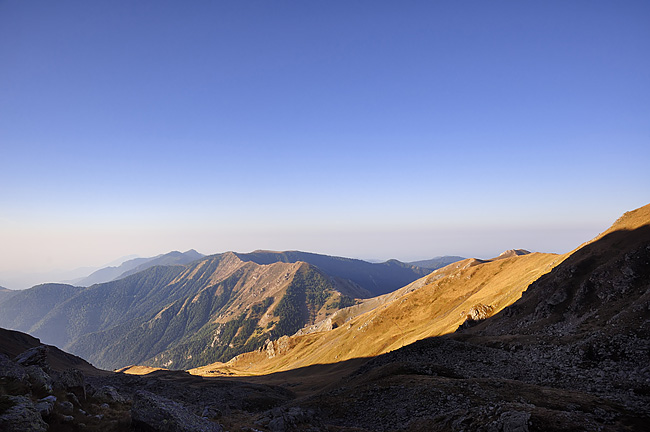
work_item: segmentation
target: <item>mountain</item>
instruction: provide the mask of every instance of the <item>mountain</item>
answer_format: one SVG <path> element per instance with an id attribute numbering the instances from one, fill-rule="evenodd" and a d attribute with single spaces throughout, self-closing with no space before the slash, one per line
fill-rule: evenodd
<path id="1" fill-rule="evenodd" d="M 498 257 L 492 260 L 465 259 L 442 268 L 394 292 L 373 298 L 360 300 L 356 304 L 336 312 L 320 323 L 295 335 L 267 342 L 261 350 L 243 354 L 223 365 L 213 364 L 191 371 L 198 374 L 244 373 L 251 374 L 275 372 L 303 367 L 318 363 L 331 363 L 357 358 L 374 356 L 394 350 L 424 338 L 451 333 L 466 321 L 467 316 L 491 316 L 517 300 L 530 284 L 563 260 L 562 255 L 534 253 L 525 255 L 513 255 L 509 258 Z"/>
<path id="2" fill-rule="evenodd" d="M 204 369 L 209 378 L 164 369 L 140 368 L 144 376 L 98 371 L 78 358 L 44 345 L 28 335 L 0 330 L 0 430 L 100 430 L 105 432 L 138 430 L 217 431 L 400 431 L 411 432 L 438 431 L 497 432 L 645 431 L 650 420 L 650 369 L 647 361 L 650 348 L 650 205 L 626 214 L 607 231 L 566 255 L 510 254 L 490 260 L 469 259 L 454 263 L 385 296 L 376 306 L 331 330 L 302 334 L 300 344 L 291 345 L 292 337 L 279 338 L 264 347 L 263 357 L 295 362 L 297 356 L 322 348 L 321 354 L 339 350 L 345 339 L 318 339 L 353 324 L 347 331 L 361 348 L 382 342 L 380 332 L 400 325 L 405 339 L 412 336 L 409 324 L 427 320 L 430 326 L 446 329 L 442 335 L 420 339 L 376 356 L 329 360 L 318 356 L 298 369 L 275 364 L 276 372 L 253 375 L 254 352 L 241 355 L 231 363 L 210 365 L 217 370 Z M 301 286 L 319 270 L 307 263 L 275 263 L 264 265 L 242 261 L 231 253 L 219 258 L 220 274 L 257 267 L 245 280 L 294 265 Z M 521 296 L 521 284 L 531 280 Z M 201 302 L 195 297 L 183 306 Z M 59 363 L 52 363 L 52 349 Z M 246 372 L 233 366 L 250 367 Z"/>
<path id="3" fill-rule="evenodd" d="M 317 267 L 330 276 L 351 281 L 364 289 L 366 293 L 359 292 L 359 297 L 371 297 L 388 293 L 411 282 L 416 279 L 431 272 L 431 270 L 400 262 L 396 260 L 390 260 L 383 263 L 370 263 L 362 260 L 330 256 L 318 254 L 296 251 L 279 252 L 259 250 L 251 253 L 237 255 L 242 261 L 251 261 L 261 265 L 270 264 L 276 262 L 294 263 L 299 262 L 305 262 Z"/>
<path id="4" fill-rule="evenodd" d="M 27 332 L 84 358 L 101 367 L 114 369 L 134 363 L 171 368 L 188 368 L 216 361 L 225 361 L 238 354 L 260 347 L 265 340 L 293 334 L 303 327 L 323 320 L 339 309 L 355 303 L 354 297 L 368 296 L 368 288 L 378 290 L 397 289 L 403 281 L 409 282 L 429 271 L 395 262 L 377 264 L 297 252 L 240 254 L 229 252 L 204 258 L 185 265 L 155 266 L 117 280 L 84 288 L 61 285 L 38 286 L 15 295 L 10 301 L 0 304 L 0 326 Z M 333 273 L 329 274 L 320 267 L 295 259 L 299 257 L 312 260 Z M 345 279 L 348 271 L 354 280 Z M 385 275 L 386 281 L 374 280 Z"/>
<path id="5" fill-rule="evenodd" d="M 422 268 L 426 268 L 432 270 L 436 270 L 458 261 L 464 260 L 466 258 L 458 256 L 441 256 L 430 259 L 411 262 L 407 264 Z"/>
<path id="6" fill-rule="evenodd" d="M 0 327 L 10 328 L 30 333 L 34 328 L 38 328 L 55 306 L 64 303 L 79 293 L 83 291 L 83 288 L 64 284 L 42 284 L 26 290 L 18 290 L 9 298 L 0 303 Z"/>
<path id="7" fill-rule="evenodd" d="M 127 276 L 157 265 L 183 265 L 202 258 L 205 256 L 193 250 L 189 250 L 183 253 L 176 251 L 148 258 L 136 258 L 125 261 L 118 266 L 111 266 L 100 269 L 94 272 L 88 276 L 74 281 L 75 285 L 87 287 L 94 284 L 107 282 Z"/>
<path id="8" fill-rule="evenodd" d="M 0 284 L 15 290 L 21 290 L 45 283 L 70 283 L 66 281 L 82 279 L 98 269 L 95 267 L 81 267 L 70 270 L 64 270 L 58 269 L 42 272 L 4 270 L 0 270 Z"/>
<path id="9" fill-rule="evenodd" d="M 10 298 L 15 294 L 17 293 L 17 291 L 4 288 L 5 287 L 0 287 L 0 303 Z"/>
<path id="10" fill-rule="evenodd" d="M 650 352 L 650 205 L 625 214 L 607 231 L 573 251 L 544 264 L 547 268 L 538 276 L 539 266 L 528 267 L 540 254 L 515 254 L 490 261 L 466 260 L 427 277 L 424 284 L 385 306 L 394 313 L 383 312 L 383 306 L 359 316 L 341 328 L 294 338 L 286 338 L 267 345 L 266 352 L 246 353 L 226 364 L 217 364 L 191 372 L 211 376 L 261 375 L 242 379 L 256 383 L 280 383 L 301 393 L 301 397 L 258 420 L 256 424 L 272 429 L 278 419 L 291 420 L 290 412 L 313 412 L 319 423 L 305 418 L 294 419 L 296 429 L 313 427 L 361 431 L 392 430 L 417 431 L 572 431 L 576 430 L 627 431 L 646 431 L 650 416 L 650 370 L 647 359 Z M 440 336 L 425 338 L 375 357 L 344 359 L 342 349 L 350 349 L 343 332 L 351 334 L 360 348 L 383 343 L 379 337 L 390 328 L 399 326 L 407 338 L 420 310 L 429 310 L 429 326 L 447 328 Z M 492 289 L 482 293 L 480 287 L 496 287 L 501 277 L 505 287 L 514 289 L 495 308 L 489 299 Z M 443 301 L 445 296 L 465 298 L 476 307 L 447 308 L 454 303 Z M 533 280 L 518 300 L 514 294 L 525 274 Z M 308 345 L 323 350 L 297 368 L 300 356 L 309 355 Z M 438 312 L 424 301 L 447 305 Z M 425 297 L 415 297 L 434 285 Z M 323 336 L 339 333 L 339 339 Z M 475 285 L 464 291 L 463 285 Z"/>

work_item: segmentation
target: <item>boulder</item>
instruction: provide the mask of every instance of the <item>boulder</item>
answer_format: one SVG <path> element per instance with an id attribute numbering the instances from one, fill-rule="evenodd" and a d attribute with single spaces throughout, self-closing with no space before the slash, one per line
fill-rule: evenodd
<path id="1" fill-rule="evenodd" d="M 18 355 L 14 360 L 17 363 L 23 366 L 28 366 L 33 365 L 38 366 L 46 372 L 50 370 L 47 360 L 48 347 L 45 345 L 39 345 L 28 350 Z"/>
<path id="2" fill-rule="evenodd" d="M 28 376 L 24 368 L 18 365 L 10 359 L 5 354 L 0 354 L 0 377 L 4 377 L 19 381 L 23 381 L 27 380 Z"/>
<path id="3" fill-rule="evenodd" d="M 38 410 L 42 417 L 46 417 L 50 415 L 54 408 L 54 405 L 57 399 L 56 396 L 51 395 L 41 399 L 36 402 L 35 407 Z"/>
<path id="4" fill-rule="evenodd" d="M 119 394 L 115 388 L 111 386 L 103 386 L 94 393 L 94 397 L 104 402 L 114 403 L 115 402 L 119 403 L 123 403 L 127 402 L 126 398 Z"/>
<path id="5" fill-rule="evenodd" d="M 69 392 L 72 391 L 85 400 L 86 398 L 85 377 L 82 372 L 73 368 L 65 370 L 58 375 L 54 383 L 55 387 L 60 388 Z"/>
<path id="6" fill-rule="evenodd" d="M 22 432 L 26 431 L 35 432 L 47 432 L 48 426 L 43 420 L 40 413 L 29 398 L 25 396 L 6 396 L 7 400 L 14 405 L 10 407 L 0 416 L 0 429 L 4 432 Z"/>
<path id="7" fill-rule="evenodd" d="M 524 411 L 507 411 L 502 413 L 497 421 L 488 428 L 488 432 L 529 432 L 528 423 L 532 414 Z"/>
<path id="8" fill-rule="evenodd" d="M 27 373 L 32 384 L 37 388 L 42 388 L 48 392 L 48 393 L 52 393 L 53 389 L 52 384 L 52 380 L 49 374 L 44 371 L 40 366 L 34 365 L 30 365 L 25 368 L 25 370 Z"/>
<path id="9" fill-rule="evenodd" d="M 74 410 L 74 407 L 72 403 L 68 401 L 62 401 L 64 402 L 60 402 L 59 404 L 61 411 L 65 414 L 72 414 Z"/>

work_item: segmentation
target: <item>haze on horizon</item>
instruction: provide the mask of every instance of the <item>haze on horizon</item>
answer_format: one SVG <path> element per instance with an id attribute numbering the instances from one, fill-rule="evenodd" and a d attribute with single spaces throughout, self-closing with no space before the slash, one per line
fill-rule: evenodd
<path id="1" fill-rule="evenodd" d="M 511 248 L 563 253 L 596 236 L 624 212 L 649 203 L 650 189 L 650 26 L 650 4 L 639 0 L 620 3 L 592 1 L 528 3 L 514 2 L 326 2 L 238 2 L 16 1 L 0 1 L 0 286 L 4 275 L 101 266 L 125 255 L 151 256 L 171 251 L 195 249 L 204 254 L 262 249 L 307 251 L 360 258 L 414 260 L 443 255 L 490 257 Z"/>

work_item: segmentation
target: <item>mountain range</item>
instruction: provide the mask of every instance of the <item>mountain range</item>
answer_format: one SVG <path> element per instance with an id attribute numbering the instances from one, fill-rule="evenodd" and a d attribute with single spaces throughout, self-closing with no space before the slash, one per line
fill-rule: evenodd
<path id="1" fill-rule="evenodd" d="M 174 263 L 192 258 L 196 253 L 190 250 L 184 254 L 174 253 L 162 256 L 127 270 L 121 279 L 93 285 L 87 288 L 62 284 L 45 284 L 21 291 L 0 303 L 0 326 L 27 332 L 84 358 L 101 367 L 113 369 L 136 363 L 175 368 L 189 368 L 217 361 L 225 361 L 240 353 L 258 348 L 269 338 L 273 339 L 292 334 L 327 317 L 339 309 L 354 304 L 356 300 L 394 290 L 417 279 L 431 271 L 392 260 L 385 263 L 371 264 L 363 261 L 294 251 L 286 252 L 257 251 L 249 254 L 225 253 L 203 258 L 184 265 L 151 265 L 155 262 Z"/>
<path id="2" fill-rule="evenodd" d="M 116 373 L 99 370 L 82 360 L 19 332 L 0 330 L 0 429 L 5 430 L 49 430 L 302 431 L 368 432 L 373 431 L 646 431 L 650 414 L 650 205 L 625 214 L 603 233 L 566 254 L 542 254 L 514 248 L 490 260 L 464 259 L 433 271 L 394 262 L 375 264 L 299 252 L 226 253 L 207 257 L 183 266 L 156 266 L 115 281 L 84 288 L 65 285 L 40 285 L 1 302 L 0 320 L 15 307 L 23 308 L 26 316 L 10 315 L 11 320 L 51 338 L 57 335 L 47 330 L 64 323 L 67 349 L 114 364 L 136 363 Z M 400 269 L 390 277 L 412 279 L 391 290 L 375 279 L 389 269 Z M 35 305 L 39 298 L 51 298 L 52 308 Z M 364 272 L 351 280 L 349 270 L 356 265 Z"/>
<path id="3" fill-rule="evenodd" d="M 426 268 L 434 270 L 441 268 L 458 261 L 465 259 L 464 257 L 456 256 L 439 256 L 431 259 L 409 262 L 408 264 L 422 268 Z"/>
<path id="4" fill-rule="evenodd" d="M 92 285 L 117 280 L 154 266 L 177 265 L 181 265 L 190 263 L 205 256 L 193 250 L 189 250 L 183 253 L 176 251 L 169 252 L 169 253 L 147 258 L 136 258 L 125 261 L 118 266 L 107 266 L 96 271 L 85 277 L 69 282 L 73 285 L 86 287 Z"/>

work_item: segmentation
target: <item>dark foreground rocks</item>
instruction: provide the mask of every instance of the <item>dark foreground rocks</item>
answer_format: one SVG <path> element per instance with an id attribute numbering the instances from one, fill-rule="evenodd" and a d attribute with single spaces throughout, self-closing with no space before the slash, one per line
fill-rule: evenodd
<path id="1" fill-rule="evenodd" d="M 650 224 L 640 228 L 615 231 L 582 248 L 530 286 L 520 300 L 496 315 L 484 320 L 480 309 L 471 314 L 472 323 L 449 336 L 422 340 L 398 350 L 364 361 L 357 359 L 331 366 L 323 365 L 258 378 L 200 378 L 178 371 L 157 371 L 142 377 L 96 370 L 79 358 L 45 346 L 27 335 L 0 330 L 0 431 L 138 431 L 359 432 L 390 431 L 419 432 L 499 432 L 648 431 L 650 423 Z"/>
<path id="2" fill-rule="evenodd" d="M 65 431 L 216 432 L 227 430 L 243 430 L 260 413 L 286 403 L 294 398 L 291 392 L 279 387 L 197 377 L 181 371 L 160 371 L 142 377 L 98 370 L 81 360 L 50 346 L 42 345 L 37 340 L 26 335 L 20 335 L 30 343 L 22 349 L 14 342 L 9 350 L 0 342 L 0 432 L 47 431 Z M 14 341 L 18 333 L 0 329 L 0 337 Z"/>
<path id="3" fill-rule="evenodd" d="M 222 432 L 223 428 L 219 425 L 212 422 L 205 418 L 200 417 L 192 413 L 181 404 L 146 391 L 137 391 L 134 396 L 131 412 L 132 424 L 134 429 L 143 431 L 180 432 Z"/>

